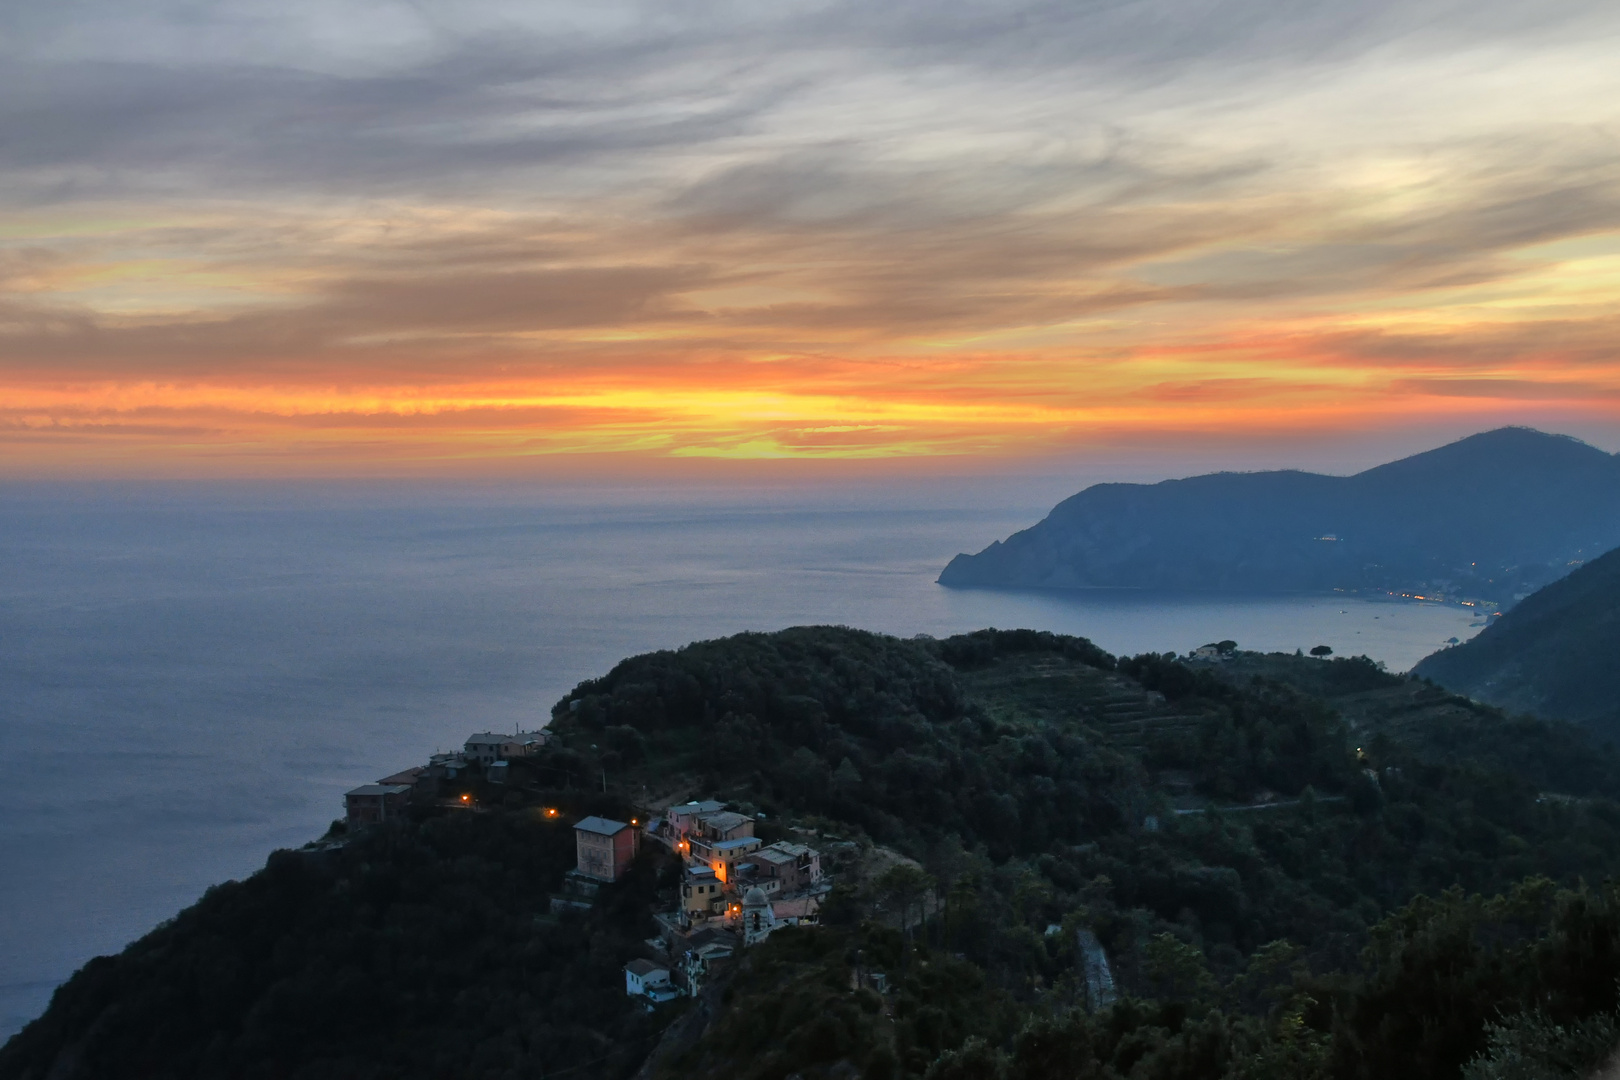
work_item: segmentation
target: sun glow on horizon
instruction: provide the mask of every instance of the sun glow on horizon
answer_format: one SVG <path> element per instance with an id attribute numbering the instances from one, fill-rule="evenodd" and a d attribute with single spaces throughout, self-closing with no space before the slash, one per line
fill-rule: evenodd
<path id="1" fill-rule="evenodd" d="M 1576 5 L 1528 34 L 1493 30 L 1443 46 L 1388 12 L 1347 33 L 1340 61 L 1316 63 L 1321 28 L 1278 13 L 1276 28 L 1317 44 L 1258 63 L 1214 20 L 1209 49 L 1166 71 L 1149 59 L 1161 31 L 1080 13 L 1053 25 L 998 22 L 941 52 L 898 53 L 853 22 L 843 38 L 791 3 L 773 20 L 695 5 L 692 34 L 638 54 L 636 20 L 583 24 L 571 49 L 596 61 L 557 85 L 542 62 L 523 75 L 463 57 L 452 84 L 391 100 L 387 72 L 427 72 L 456 49 L 450 38 L 400 53 L 359 39 L 322 61 L 348 81 L 326 83 L 299 66 L 312 41 L 297 15 L 240 43 L 278 90 L 247 139 L 235 74 L 192 64 L 135 15 L 126 41 L 86 43 L 88 71 L 181 80 L 139 121 L 150 152 L 76 119 L 77 97 L 42 97 L 41 112 L 84 143 L 41 143 L 36 164 L 0 167 L 16 202 L 0 209 L 0 476 L 454 465 L 471 471 L 539 457 L 635 462 L 1045 460 L 1115 441 L 1323 437 L 1372 428 L 1419 430 L 1521 422 L 1620 431 L 1620 70 L 1611 63 L 1620 17 Z M 780 71 L 730 62 L 751 50 L 780 57 Z M 714 32 L 744 44 L 722 59 L 703 42 Z M 518 41 L 542 28 L 500 23 Z M 986 51 L 999 33 L 1023 51 Z"/>

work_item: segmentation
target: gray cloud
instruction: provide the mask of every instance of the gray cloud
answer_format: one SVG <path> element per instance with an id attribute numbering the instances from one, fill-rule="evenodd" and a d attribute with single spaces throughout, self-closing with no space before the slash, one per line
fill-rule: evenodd
<path id="1" fill-rule="evenodd" d="M 700 269 L 615 267 L 473 273 L 440 278 L 356 279 L 344 280 L 322 304 L 305 313 L 315 320 L 361 332 L 383 328 L 394 332 L 420 330 L 448 331 L 463 329 L 493 332 L 632 325 L 653 316 L 665 321 L 684 317 L 666 303 L 670 294 L 697 286 L 710 277 Z"/>
<path id="2" fill-rule="evenodd" d="M 271 27 L 222 4 L 146 9 L 106 2 L 16 6 L 9 19 L 13 47 L 0 68 L 0 164 L 12 190 L 47 202 L 138 190 L 195 193 L 222 184 L 295 192 L 484 194 L 510 198 L 513 174 L 533 182 L 536 169 L 558 170 L 540 183 L 671 183 L 657 162 L 754 138 L 839 167 L 873 152 L 858 139 L 794 146 L 799 135 L 782 127 L 811 92 L 877 73 L 893 77 L 898 93 L 913 79 L 980 79 L 1035 97 L 1059 93 L 1063 85 L 1114 93 L 1219 94 L 1298 68 L 1314 70 L 1391 46 L 1442 49 L 1495 40 L 1525 43 L 1572 34 L 1607 17 L 1604 3 L 1429 3 L 1243 0 L 853 2 L 786 5 L 771 10 L 726 3 L 602 7 L 624 13 L 595 28 L 555 13 L 587 4 L 542 8 L 528 21 L 472 5 L 420 5 L 421 41 L 351 47 L 349 56 L 299 54 L 300 23 L 291 15 Z M 368 9 L 336 2 L 321 17 L 364 36 Z M 99 38 L 70 47 L 70 27 L 102 24 L 127 30 L 116 47 Z M 202 48 L 182 48 L 189 32 Z"/>
<path id="3" fill-rule="evenodd" d="M 1620 339 L 1620 317 L 1604 315 L 1588 319 L 1544 319 L 1526 323 L 1487 324 L 1457 329 L 1445 334 L 1417 334 L 1383 331 L 1329 333 L 1313 344 L 1332 354 L 1333 362 L 1351 361 L 1360 369 L 1419 367 L 1431 370 L 1440 367 L 1460 370 L 1458 376 L 1441 379 L 1435 376 L 1427 381 L 1448 382 L 1460 377 L 1466 387 L 1469 372 L 1511 367 L 1528 362 L 1548 377 L 1535 385 L 1559 385 L 1561 376 L 1579 375 L 1583 369 L 1611 368 L 1616 356 L 1614 342 Z M 1495 375 L 1483 384 L 1509 389 L 1515 384 Z M 1576 388 L 1583 385 L 1579 380 L 1564 384 Z"/>
<path id="4" fill-rule="evenodd" d="M 409 353 L 393 362 L 399 368 L 440 361 L 460 345 L 459 334 L 476 334 L 483 346 L 503 334 L 594 327 L 627 327 L 654 320 L 663 325 L 695 317 L 671 303 L 672 295 L 711 279 L 702 268 L 595 267 L 560 270 L 483 269 L 436 274 L 418 268 L 389 277 L 349 276 L 299 302 L 216 317 L 125 321 L 59 305 L 0 303 L 0 367 L 21 370 L 79 365 L 92 370 L 122 367 L 151 372 L 171 372 L 248 360 L 283 360 L 300 365 L 334 361 L 336 352 L 373 360 L 393 343 L 410 343 Z"/>
<path id="5" fill-rule="evenodd" d="M 97 310 L 94 301 L 25 292 L 73 261 L 123 257 L 68 238 L 0 248 L 0 333 L 7 365 L 181 370 L 250 360 L 307 365 L 386 353 L 381 341 L 410 339 L 414 351 L 390 363 L 428 365 L 479 335 L 499 355 L 502 336 L 593 327 L 675 327 L 720 347 L 773 327 L 780 347 L 813 350 L 840 336 L 1002 330 L 1194 300 L 1260 300 L 1476 283 L 1523 270 L 1503 257 L 1514 248 L 1620 226 L 1620 171 L 1613 127 L 1549 122 L 1489 132 L 1407 128 L 1398 109 L 1375 134 L 1393 155 L 1445 163 L 1432 180 L 1461 194 L 1289 236 L 1287 222 L 1319 212 L 1310 189 L 1327 190 L 1358 102 L 1300 127 L 1269 113 L 1343 76 L 1351 98 L 1382 73 L 1492 44 L 1526 53 L 1615 34 L 1620 14 L 1605 2 L 1248 0 L 910 0 L 766 5 L 685 0 L 642 4 L 285 6 L 271 15 L 219 1 L 169 6 L 80 1 L 14 6 L 1 16 L 0 188 L 13 206 L 37 210 L 81 201 L 166 206 L 237 202 L 296 223 L 148 229 L 134 244 L 197 252 L 214 267 L 321 265 L 320 280 L 253 303 L 129 320 Z M 317 226 L 388 200 L 511 211 L 508 225 L 409 239 L 330 240 Z M 730 284 L 780 289 L 787 298 L 699 304 L 689 294 Z"/>
<path id="6" fill-rule="evenodd" d="M 614 98 L 611 87 L 593 87 L 582 77 L 569 95 L 548 91 L 545 82 L 571 80 L 569 71 L 512 71 L 482 56 L 478 65 L 459 57 L 407 75 L 351 79 L 282 69 L 164 68 L 129 64 L 9 65 L 0 73 L 0 125 L 7 134 L 0 148 L 0 165 L 35 202 L 129 194 L 202 193 L 222 183 L 241 193 L 454 194 L 500 194 L 505 172 L 547 166 L 585 165 L 603 157 L 721 138 L 764 106 L 764 101 L 699 100 L 677 115 L 665 115 Z"/>

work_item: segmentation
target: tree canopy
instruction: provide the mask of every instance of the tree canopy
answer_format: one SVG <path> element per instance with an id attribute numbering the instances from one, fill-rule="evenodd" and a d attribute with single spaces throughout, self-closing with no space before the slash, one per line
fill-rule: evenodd
<path id="1" fill-rule="evenodd" d="M 431 810 L 330 846 L 277 854 L 249 880 L 223 885 L 118 956 L 96 959 L 59 990 L 46 1014 L 0 1049 L 0 1077 L 388 1077 L 631 1076 L 655 1045 L 659 1075 L 1056 1078 L 1502 1077 L 1528 1059 L 1588 1063 L 1614 1027 L 1620 960 L 1620 895 L 1603 882 L 1620 866 L 1620 760 L 1574 726 L 1511 718 L 1365 661 L 1235 653 L 1217 665 L 1149 654 L 1117 660 L 1079 638 L 990 630 L 940 641 L 904 640 L 830 626 L 734 637 L 629 659 L 557 704 L 554 743 L 497 787 L 468 781 L 483 811 Z M 624 995 L 621 965 L 644 953 L 653 911 L 673 904 L 676 865 L 652 849 L 588 911 L 551 916 L 548 902 L 574 858 L 569 822 L 590 812 L 630 819 L 647 791 L 679 789 L 763 817 L 761 835 L 814 843 L 840 879 L 816 928 L 782 930 L 741 955 L 710 1001 L 646 1011 Z M 1100 999 L 1090 976 L 1100 944 L 1117 993 Z M 885 870 L 854 880 L 882 847 Z"/>

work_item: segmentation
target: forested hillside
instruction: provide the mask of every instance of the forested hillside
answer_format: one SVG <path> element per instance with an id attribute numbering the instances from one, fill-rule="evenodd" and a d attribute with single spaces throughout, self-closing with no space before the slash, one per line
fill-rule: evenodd
<path id="1" fill-rule="evenodd" d="M 1620 668 L 1613 659 L 1620 654 L 1620 552 L 1608 553 L 1526 598 L 1469 641 L 1426 657 L 1414 671 L 1454 690 L 1516 712 L 1528 712 L 1586 724 L 1607 738 L 1620 738 Z"/>
<path id="2" fill-rule="evenodd" d="M 938 581 L 950 586 L 1016 588 L 1124 588 L 1186 591 L 1275 592 L 1382 591 L 1432 593 L 1478 598 L 1504 604 L 1567 573 L 1572 560 L 1587 559 L 1620 544 L 1620 459 L 1577 440 L 1523 428 L 1503 428 L 1346 477 L 1292 471 L 1212 474 L 1151 484 L 1096 484 L 1056 505 L 1045 519 L 972 555 L 960 554 L 945 567 Z"/>
<path id="3" fill-rule="evenodd" d="M 0 1049 L 0 1077 L 368 1078 L 541 1075 L 586 1063 L 604 1077 L 633 1071 L 661 1026 L 625 1001 L 618 967 L 638 952 L 659 869 L 651 863 L 620 885 L 592 913 L 545 919 L 546 897 L 575 859 L 571 828 L 533 813 L 448 814 L 397 828 L 373 830 L 336 849 L 278 852 L 249 880 L 218 885 L 193 906 L 114 957 L 94 959 L 58 991 L 46 1013 Z M 575 813 L 623 807 L 591 801 L 573 803 Z"/>
<path id="4" fill-rule="evenodd" d="M 557 704 L 554 744 L 507 785 L 468 788 L 484 812 L 431 812 L 327 850 L 278 853 L 258 876 L 220 888 L 119 956 L 92 962 L 58 993 L 48 1013 L 0 1049 L 0 1077 L 632 1076 L 656 1046 L 649 1076 L 1121 1078 L 1562 1076 L 1603 1056 L 1613 1041 L 1620 954 L 1620 895 L 1602 885 L 1620 866 L 1620 759 L 1574 726 L 1513 720 L 1367 662 L 1243 654 L 1215 666 L 1150 655 L 1117 661 L 1083 640 L 1038 633 L 984 631 L 942 641 L 900 640 L 840 627 L 741 636 L 629 659 Z M 867 881 L 843 875 L 816 928 L 786 929 L 744 952 L 709 1003 L 664 1006 L 650 1017 L 624 995 L 620 967 L 653 931 L 652 911 L 672 902 L 673 861 L 648 846 L 635 873 L 586 914 L 546 915 L 573 849 L 564 821 L 588 812 L 621 813 L 660 796 L 712 796 L 762 820 L 765 833 L 814 839 L 840 870 L 881 846 L 902 869 Z M 1121 997 L 1103 1008 L 1086 990 L 1080 931 L 1106 950 Z M 692 1008 L 679 1037 L 658 1042 L 667 1024 Z"/>

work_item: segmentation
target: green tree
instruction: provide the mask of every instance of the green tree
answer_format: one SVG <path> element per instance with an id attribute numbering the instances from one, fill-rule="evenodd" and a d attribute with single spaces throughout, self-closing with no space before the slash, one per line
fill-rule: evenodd
<path id="1" fill-rule="evenodd" d="M 1004 1080 L 1007 1074 L 1006 1058 L 999 1050 L 989 1045 L 982 1037 L 975 1036 L 969 1038 L 959 1050 L 947 1051 L 930 1065 L 925 1075 L 925 1080 Z"/>
<path id="2" fill-rule="evenodd" d="M 1463 1080 L 1584 1080 L 1615 1053 L 1620 1043 L 1620 1026 L 1614 1013 L 1601 1013 L 1566 1026 L 1553 1023 L 1542 1011 L 1532 1010 L 1517 1015 L 1501 1023 L 1487 1024 L 1487 1049 L 1463 1069 Z"/>
<path id="3" fill-rule="evenodd" d="M 925 914 L 924 905 L 926 898 L 933 893 L 935 880 L 915 866 L 903 862 L 889 868 L 874 881 L 873 891 L 881 906 L 898 914 L 902 933 L 908 933 L 911 926 L 911 913 L 915 908 L 919 922 Z"/>
<path id="4" fill-rule="evenodd" d="M 1202 950 L 1165 931 L 1151 938 L 1145 949 L 1144 971 L 1159 997 L 1191 1005 L 1209 1005 L 1217 995 L 1219 986 L 1209 970 Z"/>

